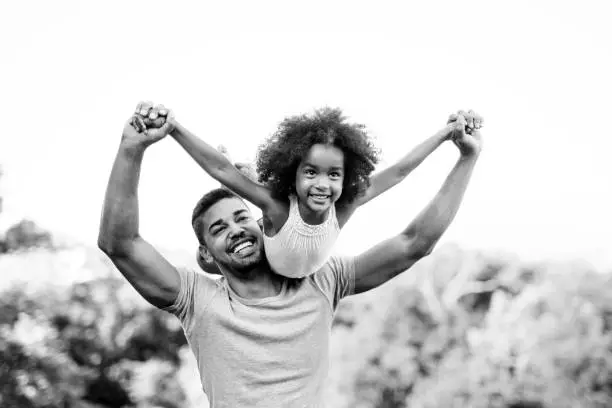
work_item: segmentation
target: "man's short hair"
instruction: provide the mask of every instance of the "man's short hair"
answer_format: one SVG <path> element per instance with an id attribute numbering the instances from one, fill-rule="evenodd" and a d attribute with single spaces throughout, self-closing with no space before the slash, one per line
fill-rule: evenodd
<path id="1" fill-rule="evenodd" d="M 217 188 L 206 193 L 197 203 L 192 213 L 192 226 L 193 228 L 199 243 L 204 246 L 204 238 L 203 240 L 204 233 L 203 228 L 202 215 L 218 202 L 223 199 L 230 198 L 236 198 L 242 201 L 242 198 L 226 188 Z"/>

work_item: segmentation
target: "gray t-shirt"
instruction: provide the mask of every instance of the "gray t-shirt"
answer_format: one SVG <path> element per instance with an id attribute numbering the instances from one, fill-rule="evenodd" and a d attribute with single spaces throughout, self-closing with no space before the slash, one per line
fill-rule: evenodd
<path id="1" fill-rule="evenodd" d="M 322 395 L 329 368 L 329 344 L 333 315 L 340 299 L 354 293 L 354 259 L 346 257 L 332 257 L 319 271 L 305 278 L 296 280 L 286 279 L 278 296 L 260 299 L 246 299 L 239 296 L 230 288 L 224 277 L 217 278 L 180 268 L 181 288 L 175 304 L 165 309 L 179 318 L 190 346 L 196 357 L 203 387 L 212 408 L 283 408 L 314 408 L 323 406 Z"/>

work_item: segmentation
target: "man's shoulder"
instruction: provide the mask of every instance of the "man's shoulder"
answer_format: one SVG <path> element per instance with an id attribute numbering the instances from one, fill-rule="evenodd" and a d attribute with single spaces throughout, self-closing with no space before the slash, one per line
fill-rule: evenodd
<path id="1" fill-rule="evenodd" d="M 354 267 L 355 257 L 335 254 L 330 256 L 323 266 L 314 273 L 310 277 L 316 281 L 326 280 L 327 281 L 334 281 L 343 280 L 354 275 Z"/>
<path id="2" fill-rule="evenodd" d="M 346 296 L 353 294 L 354 289 L 355 271 L 354 263 L 355 258 L 351 256 L 336 255 L 332 255 L 320 269 L 309 277 L 312 283 L 329 299 L 333 309 L 335 309 L 340 299 Z"/>
<path id="3" fill-rule="evenodd" d="M 211 274 L 201 270 L 192 268 L 193 267 L 182 266 L 184 267 L 177 267 L 177 269 L 182 278 L 186 282 L 192 282 L 196 289 L 200 287 L 205 288 L 210 288 L 223 286 L 222 285 L 225 278 L 221 275 Z"/>
<path id="4" fill-rule="evenodd" d="M 324 265 L 320 268 L 319 272 L 324 271 L 330 273 L 334 273 L 346 270 L 345 269 L 353 267 L 354 263 L 355 257 L 351 256 L 336 254 L 332 254 L 328 259 Z"/>

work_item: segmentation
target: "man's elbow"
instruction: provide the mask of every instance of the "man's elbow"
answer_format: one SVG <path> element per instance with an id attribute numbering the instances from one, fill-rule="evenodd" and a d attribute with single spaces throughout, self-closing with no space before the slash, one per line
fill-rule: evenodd
<path id="1" fill-rule="evenodd" d="M 98 248 L 105 254 L 110 258 L 114 258 L 124 256 L 128 252 L 129 244 L 126 240 L 118 240 L 108 236 L 101 234 L 98 237 Z"/>
<path id="2" fill-rule="evenodd" d="M 432 253 L 439 239 L 427 236 L 414 235 L 407 238 L 407 245 L 406 252 L 408 257 L 414 260 L 419 260 L 428 256 Z"/>
<path id="3" fill-rule="evenodd" d="M 116 245 L 114 245 L 108 240 L 103 238 L 99 238 L 98 241 L 98 247 L 103 253 L 109 257 L 113 256 L 118 252 L 117 249 Z"/>
<path id="4" fill-rule="evenodd" d="M 100 250 L 106 254 L 110 251 L 111 247 L 108 237 L 104 235 L 102 231 L 100 231 L 100 232 L 97 239 L 97 245 Z"/>

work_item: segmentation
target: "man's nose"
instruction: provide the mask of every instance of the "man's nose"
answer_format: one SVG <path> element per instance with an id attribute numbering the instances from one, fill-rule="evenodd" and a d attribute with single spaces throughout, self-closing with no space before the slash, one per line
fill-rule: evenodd
<path id="1" fill-rule="evenodd" d="M 239 224 L 235 223 L 231 223 L 228 225 L 229 235 L 230 238 L 235 236 L 236 235 L 242 235 L 240 234 L 244 233 L 244 229 Z"/>

